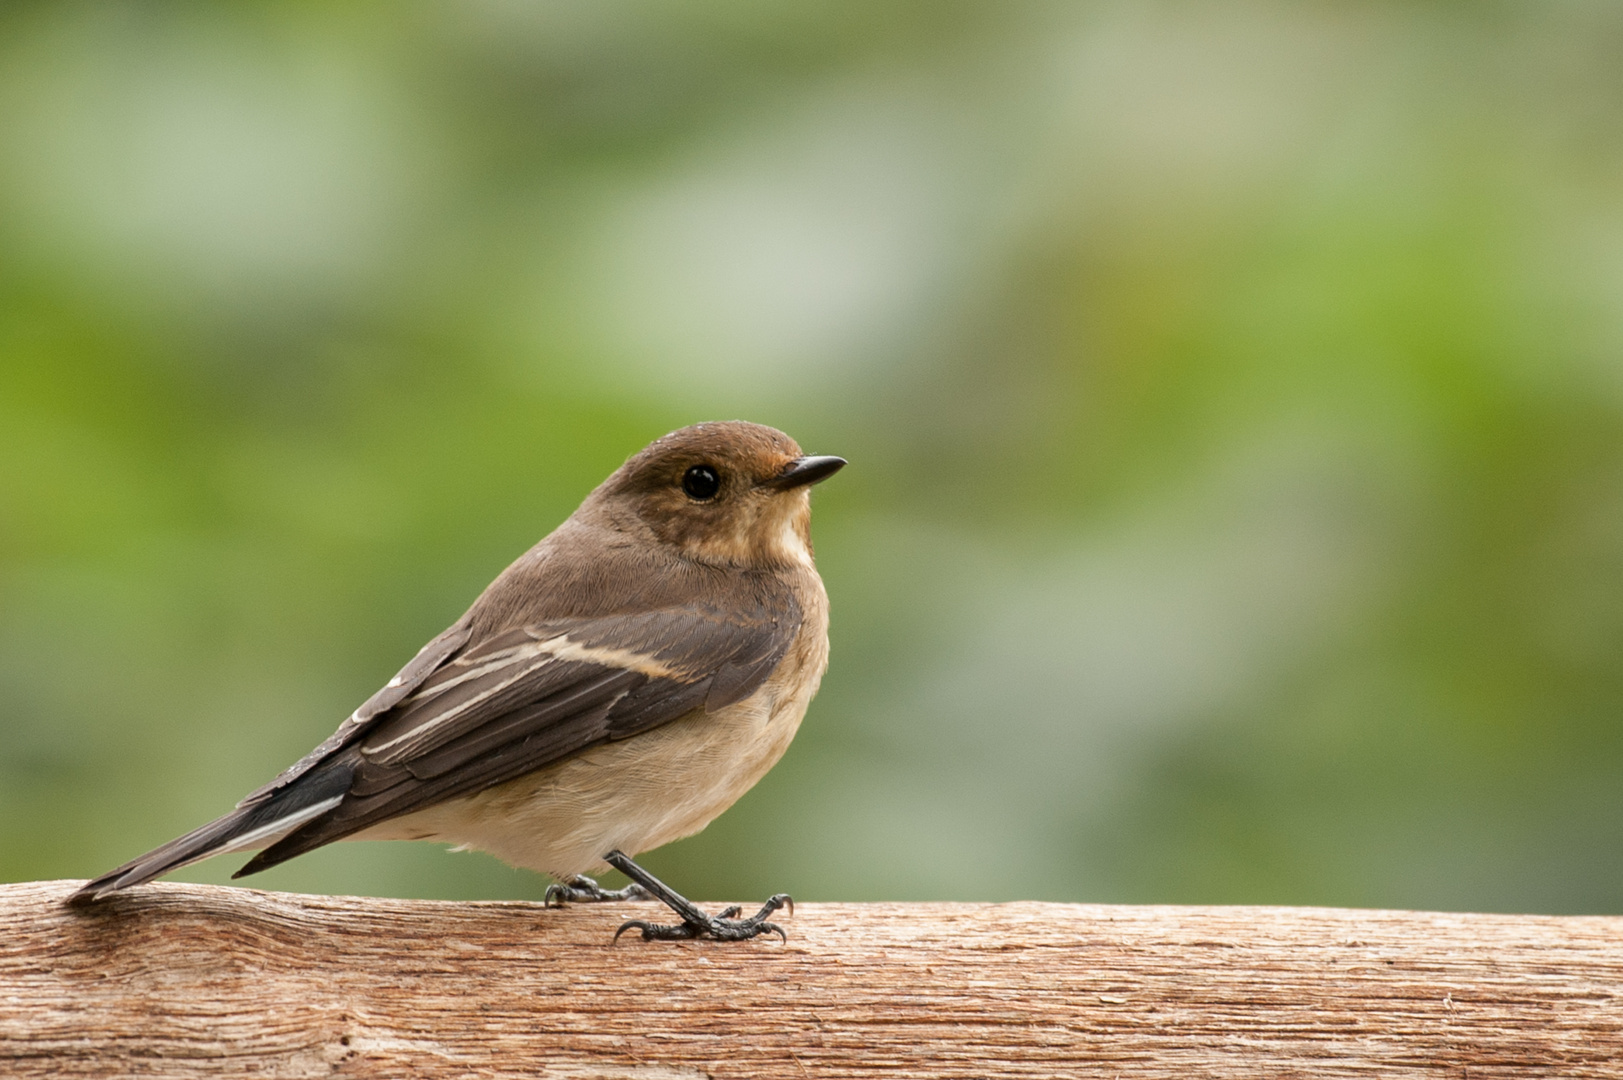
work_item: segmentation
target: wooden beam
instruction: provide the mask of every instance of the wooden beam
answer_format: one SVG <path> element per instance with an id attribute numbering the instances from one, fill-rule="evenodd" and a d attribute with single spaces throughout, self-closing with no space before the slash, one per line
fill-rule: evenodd
<path id="1" fill-rule="evenodd" d="M 619 920 L 653 910 L 633 903 L 551 910 L 530 903 L 450 903 L 294 895 L 196 885 L 153 884 L 86 911 L 61 905 L 76 881 L 0 885 L 0 1075 L 15 1077 L 123 1076 L 716 1078 L 899 1077 L 1623 1077 L 1623 918 L 1512 916 L 1299 908 L 1143 907 L 1055 904 L 804 904 L 786 923 L 791 937 L 730 944 L 609 942 Z"/>

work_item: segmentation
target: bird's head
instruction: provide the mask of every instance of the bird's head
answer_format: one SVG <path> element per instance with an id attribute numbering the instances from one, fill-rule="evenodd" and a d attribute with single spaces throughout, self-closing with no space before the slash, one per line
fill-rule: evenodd
<path id="1" fill-rule="evenodd" d="M 614 520 L 629 525 L 633 520 L 695 561 L 716 565 L 763 568 L 811 562 L 809 487 L 839 470 L 846 462 L 840 457 L 803 455 L 795 441 L 776 429 L 740 421 L 700 423 L 666 435 L 631 457 L 591 497 Z"/>

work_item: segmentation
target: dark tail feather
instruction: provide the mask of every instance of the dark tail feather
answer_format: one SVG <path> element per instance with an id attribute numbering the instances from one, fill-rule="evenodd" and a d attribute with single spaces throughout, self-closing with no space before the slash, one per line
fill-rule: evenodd
<path id="1" fill-rule="evenodd" d="M 351 828 L 329 833 L 326 829 L 317 834 L 309 828 L 302 827 L 284 834 L 277 840 L 260 851 L 232 875 L 233 880 L 261 872 L 315 848 L 359 830 L 364 825 L 357 825 Z M 318 820 L 310 824 L 318 828 L 326 823 Z"/>
<path id="2" fill-rule="evenodd" d="M 239 809 L 157 848 L 87 883 L 70 897 L 69 903 L 86 904 L 101 899 L 109 893 L 148 881 L 221 850 L 241 831 L 252 811 Z"/>
<path id="3" fill-rule="evenodd" d="M 90 904 L 114 892 L 152 880 L 184 866 L 218 854 L 267 847 L 290 832 L 334 809 L 348 790 L 353 768 L 320 769 L 262 802 L 247 804 L 86 883 L 68 899 L 69 904 Z"/>

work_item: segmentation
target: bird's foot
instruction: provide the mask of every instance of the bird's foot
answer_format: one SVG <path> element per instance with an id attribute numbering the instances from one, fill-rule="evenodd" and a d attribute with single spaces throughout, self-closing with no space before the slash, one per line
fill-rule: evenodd
<path id="1" fill-rule="evenodd" d="M 654 895 L 640 885 L 634 882 L 618 890 L 607 890 L 600 887 L 595 880 L 584 875 L 573 875 L 547 887 L 543 903 L 548 907 L 560 907 L 567 903 L 585 903 L 627 901 L 645 901 L 655 899 Z"/>
<path id="2" fill-rule="evenodd" d="M 785 907 L 793 914 L 793 901 L 787 893 L 772 896 L 757 914 L 747 919 L 737 918 L 742 909 L 737 906 L 729 907 L 716 916 L 710 916 L 635 863 L 617 849 L 606 854 L 605 861 L 673 910 L 683 920 L 676 924 L 660 924 L 638 919 L 628 920 L 617 929 L 614 941 L 629 929 L 638 929 L 644 941 L 707 938 L 720 941 L 739 941 L 774 933 L 787 940 L 786 930 L 767 919 L 769 915 Z"/>
<path id="3" fill-rule="evenodd" d="M 789 895 L 779 893 L 770 898 L 756 915 L 746 919 L 737 918 L 742 909 L 736 905 L 727 908 L 714 917 L 694 910 L 698 917 L 685 916 L 683 922 L 675 924 L 659 924 L 637 919 L 625 921 L 615 933 L 615 941 L 629 929 L 638 929 L 644 941 L 665 940 L 686 940 L 706 937 L 720 941 L 739 941 L 774 932 L 787 942 L 787 932 L 779 925 L 766 920 L 768 916 L 785 907 L 793 914 L 793 901 Z"/>

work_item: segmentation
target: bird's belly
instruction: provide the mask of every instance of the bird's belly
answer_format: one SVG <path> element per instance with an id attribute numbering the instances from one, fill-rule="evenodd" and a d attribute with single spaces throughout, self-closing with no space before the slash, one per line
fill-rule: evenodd
<path id="1" fill-rule="evenodd" d="M 431 839 L 490 852 L 509 864 L 561 876 L 605 870 L 602 856 L 614 849 L 633 855 L 700 831 L 758 781 L 786 751 L 819 681 L 780 671 L 749 698 L 709 714 L 699 710 L 648 732 L 599 746 L 468 797 L 452 800 L 381 824 L 356 835 L 354 839 Z"/>

